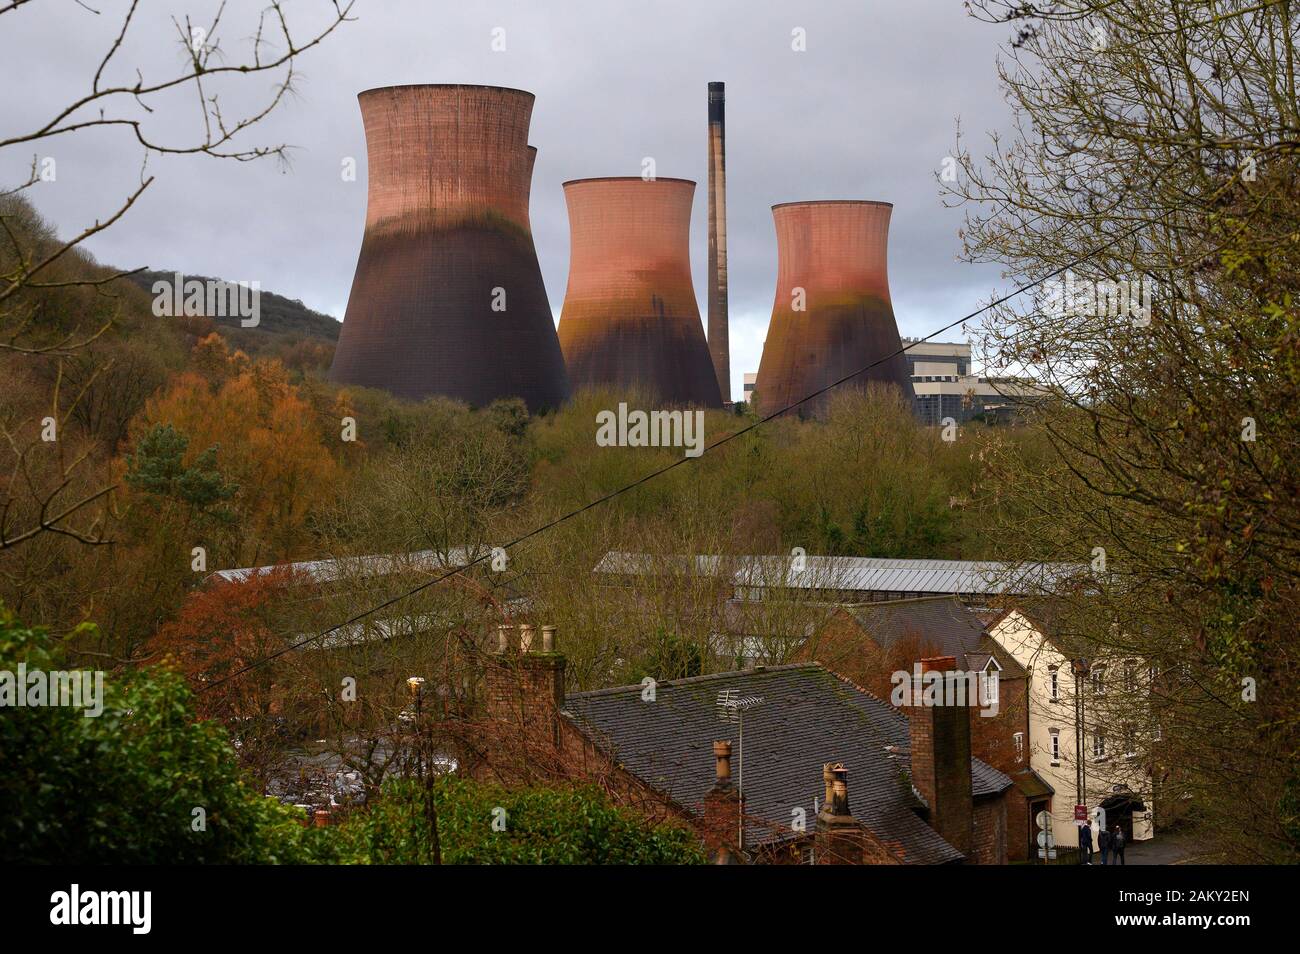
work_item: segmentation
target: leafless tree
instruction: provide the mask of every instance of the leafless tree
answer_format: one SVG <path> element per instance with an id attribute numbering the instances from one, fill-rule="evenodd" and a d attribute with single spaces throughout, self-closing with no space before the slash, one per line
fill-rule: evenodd
<path id="1" fill-rule="evenodd" d="M 170 19 L 184 65 L 147 77 L 144 67 L 121 63 L 128 34 L 139 21 L 139 0 L 132 1 L 109 37 L 81 95 L 54 107 L 28 128 L 0 132 L 0 150 L 18 150 L 77 140 L 97 131 L 121 131 L 133 139 L 142 152 L 140 182 L 114 207 L 66 240 L 45 227 L 23 196 L 42 179 L 42 160 L 34 155 L 27 179 L 0 191 L 0 356 L 41 357 L 55 361 L 74 355 L 104 335 L 118 315 L 113 291 L 129 271 L 97 267 L 84 252 L 85 242 L 108 231 L 128 213 L 156 180 L 148 171 L 149 159 L 167 155 L 200 155 L 239 162 L 287 158 L 288 144 L 250 144 L 245 135 L 293 94 L 298 58 L 321 43 L 348 19 L 354 0 L 321 0 L 325 21 L 304 35 L 292 28 L 283 1 L 271 0 L 250 25 L 251 33 L 238 52 L 223 40 L 232 30 L 223 1 L 208 22 Z M 88 545 L 105 543 L 114 481 L 102 473 L 82 480 L 77 472 L 87 467 L 87 456 L 65 449 L 65 433 L 95 375 L 81 375 L 83 386 L 71 394 L 61 387 L 61 373 L 50 390 L 47 416 L 55 422 L 54 440 L 39 418 L 27 422 L 4 421 L 0 435 L 11 462 L 0 495 L 0 551 L 47 533 L 63 534 Z M 262 74 L 273 80 L 262 104 L 232 116 L 222 109 L 222 95 L 234 86 L 245 87 Z M 49 296 L 76 290 L 94 294 L 102 305 L 72 318 L 50 314 Z M 193 96 L 201 133 L 188 139 L 178 134 L 177 98 Z M 37 0 L 0 2 L 0 17 L 67 16 L 65 9 L 38 11 Z M 98 18 L 105 14 L 83 2 L 79 15 Z"/>

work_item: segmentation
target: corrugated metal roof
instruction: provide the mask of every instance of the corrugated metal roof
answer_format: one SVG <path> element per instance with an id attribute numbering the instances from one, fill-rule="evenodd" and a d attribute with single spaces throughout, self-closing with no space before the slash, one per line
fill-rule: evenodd
<path id="1" fill-rule="evenodd" d="M 445 551 L 425 550 L 402 554 L 370 555 L 262 566 L 258 567 L 218 570 L 208 575 L 203 582 L 244 582 L 254 577 L 278 571 L 324 583 L 355 577 L 373 577 L 405 572 L 442 569 L 465 566 L 470 560 L 470 549 L 466 547 L 454 547 Z M 479 550 L 481 556 L 487 551 Z"/>
<path id="2" fill-rule="evenodd" d="M 819 556 L 811 555 L 798 559 L 788 556 L 695 556 L 694 571 L 702 575 L 714 575 L 732 570 L 736 587 L 841 590 L 846 591 L 927 594 L 1027 595 L 1048 592 L 1065 580 L 1086 572 L 1085 565 L 952 560 Z M 654 572 L 657 567 L 669 568 L 674 564 L 646 555 L 612 551 L 604 555 L 593 570 L 598 573 L 638 575 Z M 682 568 L 690 565 L 688 557 L 678 557 Z"/>

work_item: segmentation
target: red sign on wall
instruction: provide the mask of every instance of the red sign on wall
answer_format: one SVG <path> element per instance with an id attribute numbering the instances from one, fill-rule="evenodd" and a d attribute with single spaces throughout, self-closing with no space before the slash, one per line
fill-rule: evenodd
<path id="1" fill-rule="evenodd" d="M 1087 821 L 1087 809 L 1085 805 L 1076 805 L 1074 808 L 1074 819 L 1077 821 Z"/>

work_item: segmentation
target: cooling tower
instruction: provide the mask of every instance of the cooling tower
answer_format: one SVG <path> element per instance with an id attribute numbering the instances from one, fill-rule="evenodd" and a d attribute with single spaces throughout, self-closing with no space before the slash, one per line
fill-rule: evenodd
<path id="1" fill-rule="evenodd" d="M 775 303 L 755 385 L 762 414 L 773 413 L 900 349 L 901 344 L 891 304 L 887 276 L 887 242 L 891 203 L 863 201 L 818 201 L 781 204 L 773 207 L 778 249 L 778 277 Z M 836 391 L 874 381 L 897 385 L 910 404 L 914 396 L 905 356 L 897 354 L 839 386 Z M 795 412 L 807 416 L 822 408 L 833 392 L 801 405 Z"/>
<path id="2" fill-rule="evenodd" d="M 718 407 L 722 404 L 693 289 L 689 257 L 689 227 L 695 183 L 685 179 L 588 178 L 564 183 L 571 233 L 571 253 L 568 285 L 559 326 L 559 338 L 573 387 L 592 385 L 639 386 L 661 404 Z"/>
<path id="3" fill-rule="evenodd" d="M 465 85 L 417 85 L 373 89 L 359 94 L 369 161 L 368 205 L 362 246 L 331 373 L 335 381 L 385 389 L 411 400 L 440 394 L 478 407 L 504 397 L 522 397 L 532 412 L 557 406 L 569 396 L 568 382 L 529 226 L 528 202 L 535 151 L 526 144 L 534 95 L 520 90 Z"/>
<path id="4" fill-rule="evenodd" d="M 525 194 L 524 199 L 526 217 L 529 213 L 529 203 L 534 169 L 538 151 L 537 147 L 531 146 L 527 146 L 527 165 L 525 177 Z M 529 219 L 529 229 L 531 233 L 531 225 Z"/>

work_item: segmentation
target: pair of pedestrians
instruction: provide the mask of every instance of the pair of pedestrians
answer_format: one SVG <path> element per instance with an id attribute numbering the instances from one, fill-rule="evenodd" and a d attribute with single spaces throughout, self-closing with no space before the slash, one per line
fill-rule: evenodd
<path id="1" fill-rule="evenodd" d="M 1120 825 L 1116 822 L 1109 831 L 1102 829 L 1097 838 L 1097 846 L 1100 851 L 1102 865 L 1114 864 L 1125 865 L 1125 854 L 1126 838 Z M 1079 852 L 1080 864 L 1092 864 L 1093 850 L 1093 834 L 1090 821 L 1079 828 Z"/>

